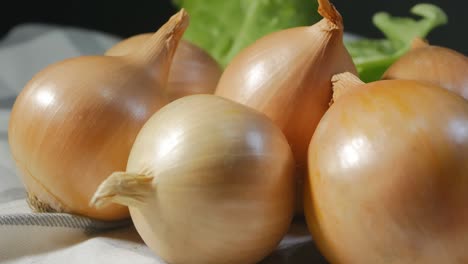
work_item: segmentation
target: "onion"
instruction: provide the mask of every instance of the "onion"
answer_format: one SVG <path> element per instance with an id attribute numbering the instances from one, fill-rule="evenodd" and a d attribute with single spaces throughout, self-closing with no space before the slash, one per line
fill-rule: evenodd
<path id="1" fill-rule="evenodd" d="M 291 150 L 282 132 L 265 116 L 240 104 L 212 95 L 192 95 L 177 100 L 164 107 L 151 118 L 140 131 L 130 154 L 126 172 L 116 172 L 101 184 L 93 197 L 92 204 L 99 206 L 114 202 L 129 206 L 131 216 L 139 234 L 150 248 L 169 263 L 243 263 L 256 263 L 273 251 L 287 231 L 292 219 L 294 204 L 294 163 Z"/>
<path id="2" fill-rule="evenodd" d="M 344 71 L 356 72 L 354 64 L 343 43 L 343 27 L 342 18 L 336 9 L 326 0 L 320 0 L 319 13 L 325 18 L 312 26 L 291 28 L 267 35 L 239 53 L 227 67 L 222 75 L 216 90 L 215 94 L 241 103 L 264 113 L 280 127 L 287 137 L 299 166 L 305 167 L 306 162 L 307 146 L 318 122 L 328 107 L 332 94 L 332 89 L 330 80 L 332 75 Z"/>
<path id="3" fill-rule="evenodd" d="M 78 214 L 104 220 L 121 219 L 129 216 L 127 208 L 122 206 L 111 206 L 103 210 L 97 210 L 88 204 L 96 188 L 111 172 L 125 168 L 130 150 L 138 132 L 151 115 L 168 102 L 163 92 L 167 79 L 168 71 L 174 51 L 188 23 L 188 14 L 183 9 L 156 32 L 138 51 L 122 57 L 98 56 L 84 56 L 68 59 L 48 66 L 33 77 L 20 93 L 13 107 L 8 131 L 10 148 L 24 184 L 28 192 L 30 205 L 37 212 L 64 212 Z"/>
<path id="4" fill-rule="evenodd" d="M 216 89 L 215 94 L 238 102 L 264 113 L 278 125 L 286 136 L 293 152 L 297 165 L 298 186 L 302 186 L 302 181 L 306 168 L 307 147 L 320 119 L 328 108 L 332 95 L 332 88 L 330 80 L 333 74 L 346 71 L 357 73 L 353 62 L 343 43 L 343 23 L 341 15 L 328 0 L 319 0 L 319 12 L 324 18 L 313 26 L 291 28 L 270 34 L 260 39 L 239 53 L 227 67 L 223 73 Z M 302 213 L 302 199 L 298 199 L 297 213 Z M 302 197 L 302 193 L 298 192 L 298 197 Z"/>
<path id="5" fill-rule="evenodd" d="M 181 40 L 174 55 L 173 61 L 170 67 L 168 83 L 166 89 L 167 94 L 171 101 L 188 95 L 197 94 L 213 94 L 222 72 L 220 65 L 206 52 L 197 46 L 185 40 Z M 140 48 L 145 41 L 153 34 L 150 33 L 143 33 L 128 38 L 118 43 L 106 51 L 105 55 L 116 56 L 125 55 Z"/>
<path id="6" fill-rule="evenodd" d="M 318 246 L 331 263 L 465 263 L 468 258 L 468 194 L 468 102 L 456 94 L 432 85 L 408 80 L 390 80 L 373 82 L 365 85 L 357 81 L 357 77 L 348 73 L 334 76 L 335 88 L 339 92 L 332 105 L 319 124 L 310 145 L 308 161 L 309 175 L 305 199 L 307 223 Z"/>
<path id="7" fill-rule="evenodd" d="M 382 79 L 399 79 L 423 81 L 435 85 L 439 86 L 452 91 L 468 99 L 468 58 L 462 54 L 454 50 L 445 47 L 430 45 L 417 38 L 412 49 L 391 65 L 383 75 Z"/>

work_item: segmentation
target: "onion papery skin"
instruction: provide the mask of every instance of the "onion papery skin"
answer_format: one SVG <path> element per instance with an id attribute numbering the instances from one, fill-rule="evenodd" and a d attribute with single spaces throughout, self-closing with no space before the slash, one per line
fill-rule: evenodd
<path id="1" fill-rule="evenodd" d="M 427 45 L 420 44 L 401 57 L 387 69 L 382 78 L 384 80 L 391 80 L 396 79 L 421 81 L 447 89 L 460 95 L 468 100 L 468 58 L 462 54 L 454 50 L 444 47 L 425 44 Z"/>
<path id="2" fill-rule="evenodd" d="M 169 73 L 168 81 L 166 89 L 166 93 L 170 101 L 172 101 L 185 96 L 197 94 L 213 94 L 223 70 L 219 64 L 206 52 L 194 44 L 185 40 L 181 40 L 175 52 Z M 144 33 L 132 36 L 119 42 L 106 51 L 105 55 L 112 56 L 122 56 L 140 48 L 145 41 L 151 36 L 151 33 Z"/>
<path id="3" fill-rule="evenodd" d="M 35 212 L 59 212 L 76 214 L 102 220 L 117 220 L 130 217 L 128 208 L 118 205 L 112 205 L 103 210 L 98 210 L 88 204 L 98 185 L 113 171 L 125 169 L 130 151 L 137 134 L 146 121 L 158 110 L 169 102 L 164 93 L 164 88 L 167 82 L 168 69 L 175 49 L 188 23 L 188 14 L 182 10 L 173 16 L 143 45 L 142 49 L 126 56 L 119 57 L 101 56 L 82 56 L 66 59 L 47 66 L 36 74 L 26 85 L 20 93 L 13 106 L 10 118 L 8 136 L 11 153 L 16 162 L 20 177 L 28 193 L 30 205 Z"/>
<path id="4" fill-rule="evenodd" d="M 309 147 L 307 183 L 305 187 L 305 212 L 309 228 L 316 243 L 330 263 L 466 263 L 468 256 L 466 249 L 468 242 L 468 109 L 468 103 L 460 96 L 441 88 L 414 81 L 392 80 L 374 82 L 351 89 L 338 98 L 324 116 L 317 128 Z"/>

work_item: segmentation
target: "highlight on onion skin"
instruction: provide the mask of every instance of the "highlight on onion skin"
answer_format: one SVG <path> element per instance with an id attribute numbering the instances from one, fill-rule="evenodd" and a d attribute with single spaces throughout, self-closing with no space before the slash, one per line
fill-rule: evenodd
<path id="1" fill-rule="evenodd" d="M 33 210 L 39 212 L 63 212 L 81 215 L 103 220 L 115 220 L 129 217 L 128 208 L 115 204 L 101 211 L 89 205 L 89 201 L 98 185 L 113 171 L 125 169 L 130 150 L 139 130 L 152 114 L 169 102 L 163 92 L 167 80 L 168 70 L 176 47 L 188 24 L 188 14 L 182 9 L 145 42 L 141 49 L 122 57 L 98 56 L 83 56 L 67 59 L 51 65 L 40 71 L 28 82 L 14 103 L 9 124 L 8 138 L 11 152 L 29 196 L 29 202 Z"/>
<path id="2" fill-rule="evenodd" d="M 305 213 L 310 231 L 321 251 L 331 263 L 464 263 L 468 258 L 466 247 L 468 243 L 468 169 L 468 102 L 460 96 L 441 88 L 416 81 L 400 80 L 388 80 L 359 85 L 351 74 L 335 75 L 335 89 L 348 89 L 338 96 L 319 124 L 310 144 L 308 161 L 309 171 L 305 193 Z"/>
<path id="3" fill-rule="evenodd" d="M 222 72 L 221 66 L 206 52 L 194 44 L 182 39 L 176 49 L 169 73 L 169 77 L 166 92 L 171 102 L 172 101 L 185 96 L 196 94 L 213 94 Z M 112 56 L 120 56 L 125 55 L 140 48 L 145 41 L 151 36 L 151 33 L 144 33 L 132 36 L 119 42 L 106 51 L 105 55 Z"/>
<path id="4" fill-rule="evenodd" d="M 140 131 L 130 154 L 126 172 L 116 172 L 104 181 L 97 190 L 91 204 L 101 207 L 112 202 L 129 206 L 132 219 L 139 233 L 147 245 L 159 256 L 170 263 L 202 263 L 206 264 L 233 263 L 256 263 L 274 251 L 289 228 L 293 217 L 295 192 L 294 161 L 289 145 L 281 130 L 264 115 L 235 102 L 213 95 L 192 95 L 177 100 L 164 107 L 151 118 Z"/>
<path id="5" fill-rule="evenodd" d="M 468 58 L 464 55 L 452 49 L 446 47 L 431 45 L 419 39 L 415 39 L 413 47 L 411 50 L 401 57 L 387 69 L 382 78 L 387 80 L 394 79 L 400 79 L 422 81 L 447 89 L 456 93 L 468 100 Z"/>

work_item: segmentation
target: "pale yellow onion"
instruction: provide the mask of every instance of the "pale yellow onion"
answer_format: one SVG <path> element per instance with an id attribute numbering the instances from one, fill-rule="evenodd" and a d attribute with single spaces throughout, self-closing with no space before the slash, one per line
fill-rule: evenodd
<path id="1" fill-rule="evenodd" d="M 29 202 L 35 211 L 44 212 L 66 212 L 107 220 L 124 218 L 129 216 L 127 207 L 114 205 L 101 211 L 89 206 L 89 201 L 98 185 L 113 171 L 125 169 L 129 153 L 138 132 L 151 115 L 168 102 L 163 90 L 167 82 L 168 71 L 174 51 L 188 23 L 188 14 L 182 10 L 175 15 L 150 38 L 140 50 L 122 57 L 98 56 L 83 56 L 69 59 L 50 65 L 35 75 L 23 89 L 16 100 L 12 110 L 8 133 L 10 148 L 29 196 Z"/>
<path id="2" fill-rule="evenodd" d="M 319 124 L 309 147 L 309 182 L 306 186 L 305 209 L 309 227 L 317 245 L 331 263 L 362 263 L 385 264 L 389 263 L 416 264 L 464 263 L 468 258 L 468 206 L 468 102 L 461 97 L 444 89 L 415 81 L 401 80 L 380 81 L 367 84 L 357 81 L 357 77 L 349 74 L 335 76 L 337 90 L 347 90 L 337 96 Z"/>
<path id="3" fill-rule="evenodd" d="M 264 113 L 276 123 L 285 134 L 292 148 L 296 162 L 300 168 L 305 169 L 308 144 L 320 119 L 328 108 L 332 95 L 332 88 L 330 80 L 333 74 L 347 71 L 356 72 L 352 59 L 343 44 L 343 23 L 341 15 L 328 0 L 319 0 L 319 12 L 324 18 L 313 26 L 291 28 L 270 34 L 260 39 L 239 53 L 227 67 L 223 73 L 217 87 L 215 94 L 241 103 Z"/>
<path id="4" fill-rule="evenodd" d="M 116 172 L 101 184 L 91 203 L 99 205 L 115 202 L 129 206 L 133 221 L 140 235 L 150 248 L 169 263 L 201 263 L 205 264 L 240 263 L 256 263 L 273 251 L 287 231 L 292 219 L 294 204 L 294 163 L 291 150 L 282 132 L 265 116 L 240 104 L 212 95 L 192 95 L 177 100 L 162 108 L 143 127 L 136 140 L 129 158 L 126 173 Z"/>
<path id="5" fill-rule="evenodd" d="M 394 79 L 414 80 L 427 82 L 452 91 L 468 99 L 468 58 L 464 55 L 452 49 L 446 47 L 431 45 L 419 39 L 416 39 L 411 50 L 400 58 L 387 69 L 382 78 L 387 80 Z"/>
<path id="6" fill-rule="evenodd" d="M 197 46 L 185 40 L 181 40 L 174 55 L 173 61 L 170 68 L 168 82 L 166 91 L 171 101 L 188 95 L 197 94 L 213 94 L 222 72 L 222 68 L 209 54 Z M 125 39 L 119 42 L 106 51 L 105 55 L 114 56 L 121 56 L 140 48 L 145 41 L 151 36 L 151 33 L 142 33 Z"/>

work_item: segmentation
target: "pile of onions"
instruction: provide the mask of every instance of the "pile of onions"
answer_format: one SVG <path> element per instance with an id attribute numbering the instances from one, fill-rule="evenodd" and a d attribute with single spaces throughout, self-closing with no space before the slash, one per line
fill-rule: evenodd
<path id="1" fill-rule="evenodd" d="M 202 263 L 206 264 L 235 263 L 256 263 L 272 252 L 289 228 L 294 210 L 295 181 L 293 156 L 287 141 L 280 129 L 264 115 L 237 103 L 212 95 L 192 95 L 177 100 L 165 106 L 148 120 L 138 135 L 129 157 L 126 172 L 115 172 L 100 185 L 91 203 L 101 207 L 112 202 L 129 206 L 132 219 L 141 237 L 151 249 L 169 263 Z"/>
<path id="2" fill-rule="evenodd" d="M 9 145 L 29 197 L 28 202 L 37 212 L 66 212 L 103 220 L 115 220 L 131 217 L 140 236 L 155 253 L 170 263 L 256 263 L 274 251 L 288 230 L 295 212 L 301 213 L 303 201 L 308 226 L 320 251 L 333 263 L 465 263 L 468 258 L 468 100 L 468 58 L 454 51 L 416 41 L 413 49 L 391 66 L 380 81 L 365 84 L 356 77 L 356 68 L 343 43 L 343 19 L 329 0 L 318 0 L 320 14 L 325 18 L 311 26 L 286 29 L 263 37 L 237 55 L 224 71 L 206 52 L 181 38 L 188 24 L 188 15 L 183 8 L 154 34 L 140 34 L 124 40 L 107 51 L 104 56 L 83 56 L 62 61 L 43 69 L 26 85 L 14 104 L 9 125 Z M 306 184 L 298 190 L 306 173 Z"/>
<path id="3" fill-rule="evenodd" d="M 468 58 L 455 50 L 440 46 L 430 45 L 420 39 L 416 39 L 411 50 L 404 55 L 391 65 L 383 75 L 382 79 L 398 79 L 422 81 L 450 90 L 468 99 Z"/>
<path id="4" fill-rule="evenodd" d="M 68 59 L 48 66 L 33 77 L 24 88 L 18 97 L 13 107 L 8 131 L 10 148 L 29 196 L 29 202 L 35 211 L 44 212 L 67 212 L 105 220 L 119 219 L 128 217 L 128 209 L 123 206 L 114 205 L 100 211 L 88 204 L 98 185 L 113 171 L 125 169 L 129 153 L 138 132 L 151 115 L 167 103 L 168 99 L 164 93 L 167 81 L 169 69 L 175 49 L 188 24 L 188 16 L 184 9 L 175 15 L 143 44 L 141 48 L 125 56 L 116 57 L 106 56 L 84 56 Z"/>
<path id="5" fill-rule="evenodd" d="M 185 40 L 181 40 L 175 52 L 169 73 L 168 82 L 165 90 L 170 101 L 189 95 L 196 94 L 213 94 L 220 77 L 222 73 L 222 69 L 218 63 L 206 52 L 197 46 Z M 142 47 L 143 45 L 152 35 L 151 33 L 144 33 L 130 37 L 119 42 L 106 51 L 105 55 L 114 56 L 119 56 L 126 55 Z"/>
<path id="6" fill-rule="evenodd" d="M 333 104 L 319 123 L 308 150 L 309 177 L 306 187 L 305 210 L 309 228 L 318 246 L 331 263 L 465 263 L 468 258 L 466 247 L 468 243 L 468 165 L 468 102 L 460 96 L 445 89 L 425 83 L 407 80 L 387 80 L 364 84 L 351 74 L 347 73 L 334 76 L 336 95 Z"/>

